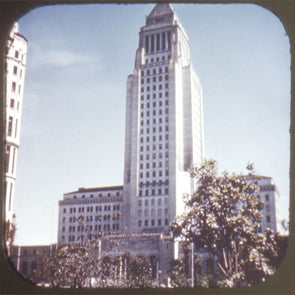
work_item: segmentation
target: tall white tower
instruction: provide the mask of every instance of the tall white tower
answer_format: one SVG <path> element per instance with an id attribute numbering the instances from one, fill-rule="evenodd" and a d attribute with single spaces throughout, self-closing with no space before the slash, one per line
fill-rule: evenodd
<path id="1" fill-rule="evenodd" d="M 7 72 L 6 77 L 6 219 L 11 221 L 12 215 L 12 208 L 16 175 L 16 168 L 17 154 L 20 142 L 20 128 L 22 108 L 24 85 L 26 63 L 27 45 L 27 39 L 19 33 L 19 28 L 17 23 L 15 23 L 7 42 L 6 69 Z"/>
<path id="2" fill-rule="evenodd" d="M 187 36 L 170 4 L 157 4 L 146 19 L 146 24 L 141 29 L 139 35 L 139 44 L 136 54 L 134 73 L 128 76 L 127 87 L 126 118 L 125 152 L 124 187 L 124 224 L 128 232 L 167 232 L 171 221 L 184 210 L 183 193 L 191 193 L 191 180 L 188 171 L 194 164 L 203 161 L 203 118 L 201 85 L 191 63 L 189 41 Z"/>

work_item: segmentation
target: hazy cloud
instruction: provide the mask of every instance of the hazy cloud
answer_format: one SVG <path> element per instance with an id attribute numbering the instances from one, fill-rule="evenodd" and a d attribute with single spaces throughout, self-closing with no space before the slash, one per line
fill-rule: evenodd
<path id="1" fill-rule="evenodd" d="M 54 66 L 61 67 L 67 67 L 75 65 L 89 62 L 89 57 L 85 56 L 68 51 L 62 50 L 64 51 L 50 51 L 42 58 L 44 59 L 43 63 Z"/>
<path id="2" fill-rule="evenodd" d="M 86 53 L 76 52 L 65 49 L 52 49 L 46 50 L 36 47 L 31 48 L 31 53 L 29 62 L 32 67 L 48 66 L 62 68 L 67 68 L 71 67 L 72 68 L 78 66 L 83 66 L 88 67 L 95 66 L 96 69 L 101 67 L 100 59 L 98 55 L 94 56 L 87 55 Z"/>

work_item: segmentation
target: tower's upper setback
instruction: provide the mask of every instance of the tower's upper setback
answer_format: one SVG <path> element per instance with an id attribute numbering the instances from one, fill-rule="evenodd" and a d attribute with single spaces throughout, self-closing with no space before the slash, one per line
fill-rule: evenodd
<path id="1" fill-rule="evenodd" d="M 17 23 L 15 23 L 11 31 L 7 44 L 6 67 L 6 169 L 6 215 L 7 219 L 11 219 L 12 215 L 12 207 L 16 174 L 16 169 L 17 153 L 20 142 L 20 132 L 23 96 L 26 64 L 27 44 L 26 38 L 19 33 L 19 28 Z"/>
<path id="2" fill-rule="evenodd" d="M 203 127 L 202 94 L 200 82 L 193 69 L 190 58 L 190 51 L 188 38 L 170 4 L 157 4 L 146 19 L 146 23 L 139 31 L 139 45 L 137 50 L 133 74 L 128 76 L 127 87 L 126 114 L 124 189 L 124 222 L 129 232 L 167 232 L 171 221 L 184 210 L 183 193 L 190 193 L 191 187 L 191 182 L 188 171 L 195 163 L 203 161 Z"/>
<path id="3" fill-rule="evenodd" d="M 182 58 L 185 59 L 187 64 L 189 63 L 190 54 L 189 49 L 189 43 L 188 38 L 179 21 L 173 9 L 170 4 L 163 3 L 161 4 L 157 4 L 151 12 L 147 17 L 145 26 L 142 27 L 140 31 L 139 46 L 139 50 L 144 50 L 144 56 L 156 54 L 160 52 L 166 52 L 172 50 L 172 44 L 176 41 L 176 37 L 178 38 L 179 44 L 181 47 L 182 54 Z"/>

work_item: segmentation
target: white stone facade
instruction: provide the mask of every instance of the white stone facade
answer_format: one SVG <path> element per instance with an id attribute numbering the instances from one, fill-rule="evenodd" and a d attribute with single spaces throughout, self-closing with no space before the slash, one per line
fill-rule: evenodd
<path id="1" fill-rule="evenodd" d="M 25 37 L 20 34 L 18 24 L 15 23 L 7 42 L 6 71 L 7 69 L 6 82 L 6 167 L 5 165 L 6 173 L 6 219 L 11 221 L 12 215 L 12 210 L 14 193 L 14 189 L 16 178 L 16 166 L 18 149 L 20 144 L 20 132 L 23 97 L 25 76 L 27 49 L 27 41 Z"/>
<path id="2" fill-rule="evenodd" d="M 188 38 L 176 16 L 175 12 L 169 4 L 157 4 L 146 19 L 146 24 L 141 29 L 139 35 L 139 44 L 136 54 L 135 67 L 132 75 L 129 75 L 127 83 L 125 154 L 124 187 L 124 224 L 129 232 L 168 232 L 171 221 L 184 210 L 183 193 L 191 193 L 191 180 L 187 170 L 203 160 L 203 125 L 202 94 L 200 82 L 191 64 Z"/>
<path id="3" fill-rule="evenodd" d="M 84 242 L 88 239 L 96 239 L 103 234 L 114 234 L 123 231 L 121 219 L 123 195 L 123 186 L 113 186 L 111 187 L 89 188 L 81 188 L 76 191 L 64 194 L 63 200 L 59 201 L 58 241 L 58 243 L 69 243 Z"/>

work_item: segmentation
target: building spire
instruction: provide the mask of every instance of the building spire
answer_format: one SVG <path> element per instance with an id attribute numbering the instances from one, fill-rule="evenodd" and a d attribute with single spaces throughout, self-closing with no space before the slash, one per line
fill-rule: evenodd
<path id="1" fill-rule="evenodd" d="M 146 25 L 154 25 L 168 23 L 174 23 L 172 22 L 176 19 L 176 15 L 174 10 L 170 4 L 168 3 L 158 3 L 152 10 L 146 19 Z"/>
<path id="2" fill-rule="evenodd" d="M 149 15 L 148 17 L 162 16 L 163 15 L 174 13 L 174 9 L 172 7 L 169 3 L 158 3 L 153 9 Z"/>

